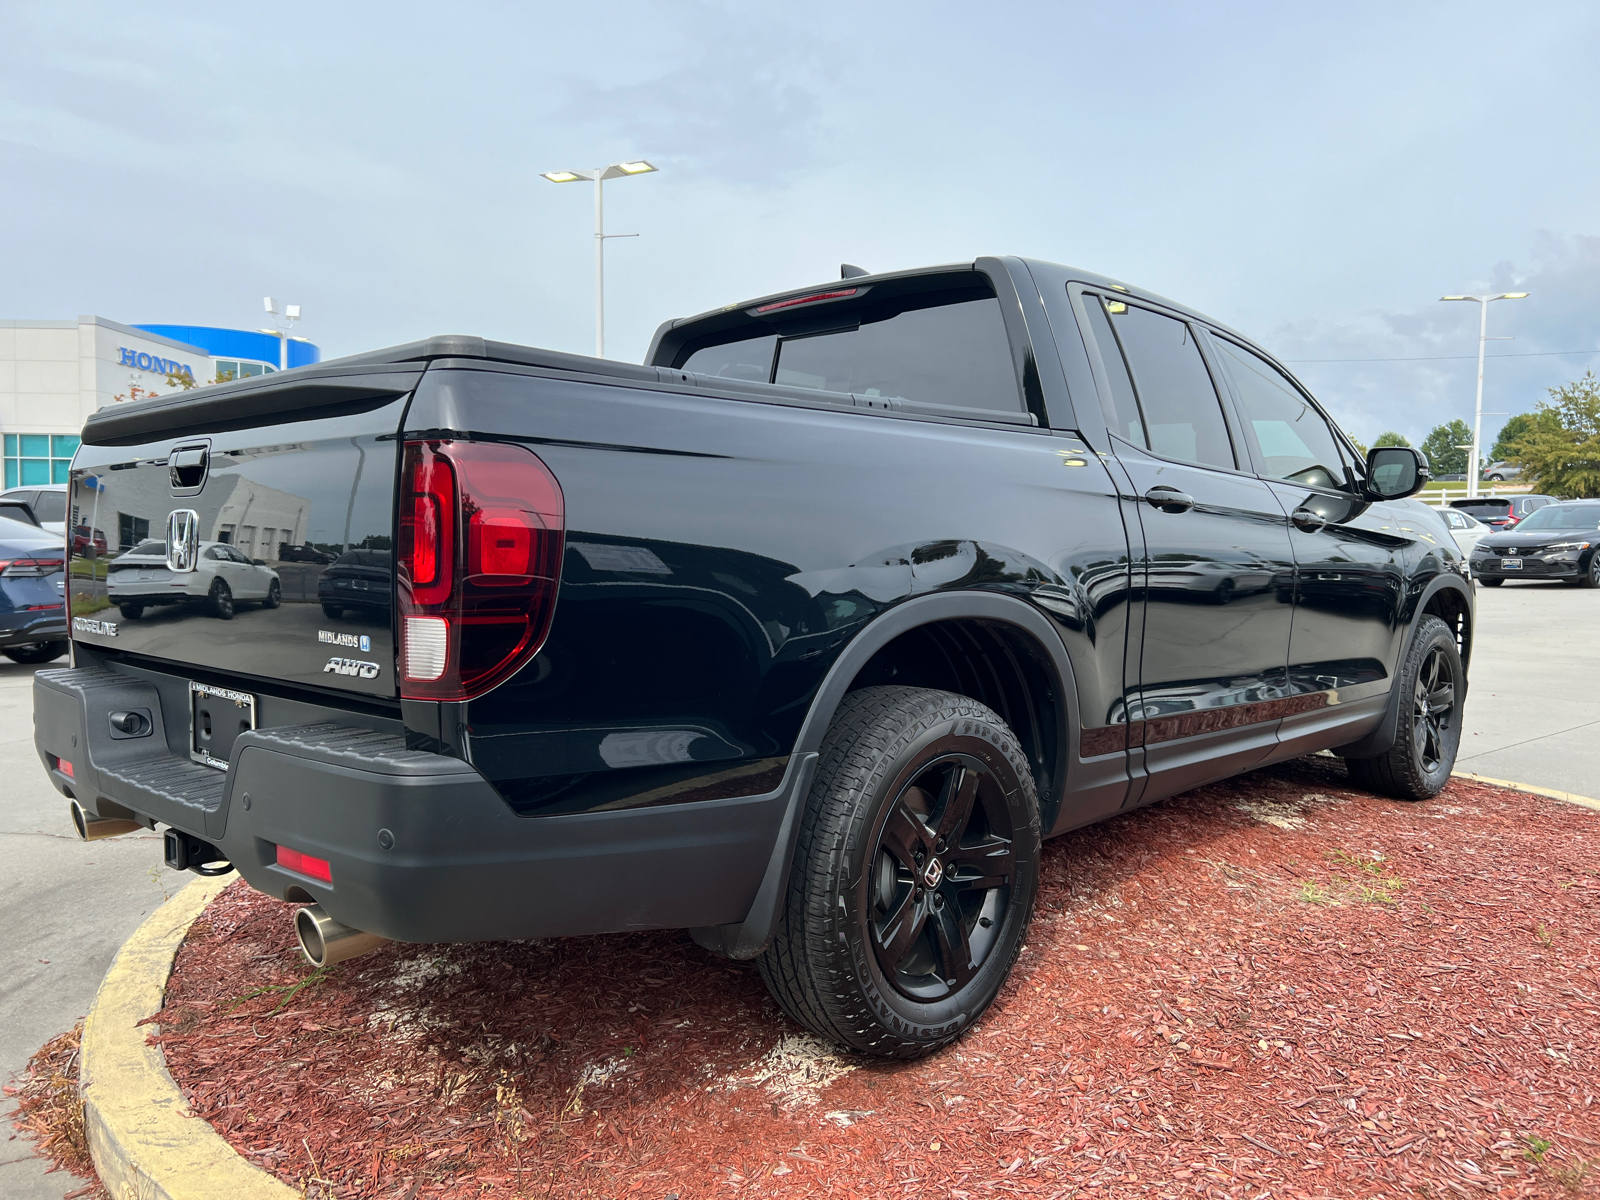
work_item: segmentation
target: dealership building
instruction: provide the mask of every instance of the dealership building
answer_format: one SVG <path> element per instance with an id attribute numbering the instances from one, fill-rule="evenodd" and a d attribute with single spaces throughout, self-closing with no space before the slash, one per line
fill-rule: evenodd
<path id="1" fill-rule="evenodd" d="M 81 316 L 74 320 L 0 320 L 0 432 L 4 442 L 4 487 L 64 483 L 84 420 L 96 410 L 129 400 L 176 391 L 189 379 L 200 385 L 278 371 L 285 348 L 289 368 L 320 361 L 319 347 L 303 339 L 289 338 L 286 348 L 275 335 L 256 331 L 173 324 L 126 325 L 97 316 Z"/>

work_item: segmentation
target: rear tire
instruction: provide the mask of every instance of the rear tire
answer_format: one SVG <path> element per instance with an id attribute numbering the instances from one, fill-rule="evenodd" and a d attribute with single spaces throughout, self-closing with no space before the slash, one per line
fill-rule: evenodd
<path id="1" fill-rule="evenodd" d="M 1003 987 L 1026 935 L 1039 879 L 1040 819 L 1032 770 L 1014 733 L 992 710 L 967 697 L 940 691 L 895 686 L 862 689 L 846 696 L 824 740 L 818 772 L 808 796 L 787 895 L 772 945 L 756 961 L 764 982 L 785 1012 L 798 1023 L 849 1049 L 892 1058 L 918 1058 L 956 1039 L 979 1019 Z"/>
<path id="2" fill-rule="evenodd" d="M 235 614 L 235 606 L 233 597 L 230 587 L 221 579 L 216 579 L 213 584 L 208 595 L 208 599 L 214 615 L 223 620 L 231 620 Z"/>
<path id="3" fill-rule="evenodd" d="M 119 606 L 119 611 L 124 618 L 130 620 L 135 620 L 141 617 L 144 611 L 144 605 L 135 603 L 130 603 Z"/>
<path id="4" fill-rule="evenodd" d="M 1419 623 L 1396 680 L 1400 702 L 1395 742 L 1387 753 L 1369 758 L 1345 760 L 1351 779 L 1363 788 L 1404 800 L 1423 800 L 1437 795 L 1447 783 L 1459 748 L 1462 708 L 1465 695 L 1465 675 L 1454 635 L 1441 619 L 1426 615 Z"/>
<path id="5" fill-rule="evenodd" d="M 344 610 L 342 606 L 327 603 L 323 603 L 321 607 L 324 614 L 329 620 L 338 620 L 342 619 Z"/>
<path id="6" fill-rule="evenodd" d="M 11 647 L 0 651 L 6 657 L 19 664 L 32 665 L 51 662 L 67 653 L 68 642 L 63 640 Z"/>

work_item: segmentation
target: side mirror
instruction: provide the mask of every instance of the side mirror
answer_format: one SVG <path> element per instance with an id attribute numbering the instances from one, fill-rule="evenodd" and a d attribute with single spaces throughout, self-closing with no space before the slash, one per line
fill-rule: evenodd
<path id="1" fill-rule="evenodd" d="M 1432 477 L 1427 461 L 1419 451 L 1409 446 L 1392 446 L 1372 449 L 1367 456 L 1367 478 L 1364 491 L 1369 498 L 1375 500 L 1393 500 L 1408 497 L 1421 490 Z"/>
<path id="2" fill-rule="evenodd" d="M 253 558 L 251 561 L 254 566 L 265 566 L 266 564 L 265 560 L 258 558 Z"/>

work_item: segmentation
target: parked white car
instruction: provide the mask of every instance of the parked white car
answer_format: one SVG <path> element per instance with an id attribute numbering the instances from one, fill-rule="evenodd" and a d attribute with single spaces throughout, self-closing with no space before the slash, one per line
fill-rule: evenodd
<path id="1" fill-rule="evenodd" d="M 1493 531 L 1490 527 L 1469 514 L 1456 509 L 1445 509 L 1441 511 L 1450 529 L 1451 534 L 1464 556 L 1470 556 L 1474 547 L 1485 536 Z"/>
<path id="2" fill-rule="evenodd" d="M 67 486 L 63 484 L 53 485 L 23 486 L 11 488 L 0 493 L 0 499 L 19 500 L 28 504 L 43 531 L 64 539 L 66 526 Z"/>
<path id="3" fill-rule="evenodd" d="M 281 586 L 278 574 L 259 561 L 248 558 L 231 545 L 219 542 L 202 542 L 195 572 L 173 572 L 167 567 L 165 542 L 151 540 L 141 543 L 108 563 L 107 592 L 126 619 L 137 619 L 149 607 L 184 602 L 203 602 L 221 619 L 233 618 L 236 602 L 257 602 L 271 610 L 281 604 Z"/>

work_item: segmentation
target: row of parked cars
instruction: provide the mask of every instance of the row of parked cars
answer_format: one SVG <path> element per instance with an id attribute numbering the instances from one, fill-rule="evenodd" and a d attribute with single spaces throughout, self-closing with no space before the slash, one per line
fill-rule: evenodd
<path id="1" fill-rule="evenodd" d="M 1507 579 L 1560 579 L 1574 586 L 1600 588 L 1600 500 L 1562 501 L 1553 496 L 1532 494 L 1506 497 L 1481 497 L 1454 501 L 1442 512 L 1454 539 L 1467 556 L 1472 575 L 1485 586 L 1498 587 Z"/>

